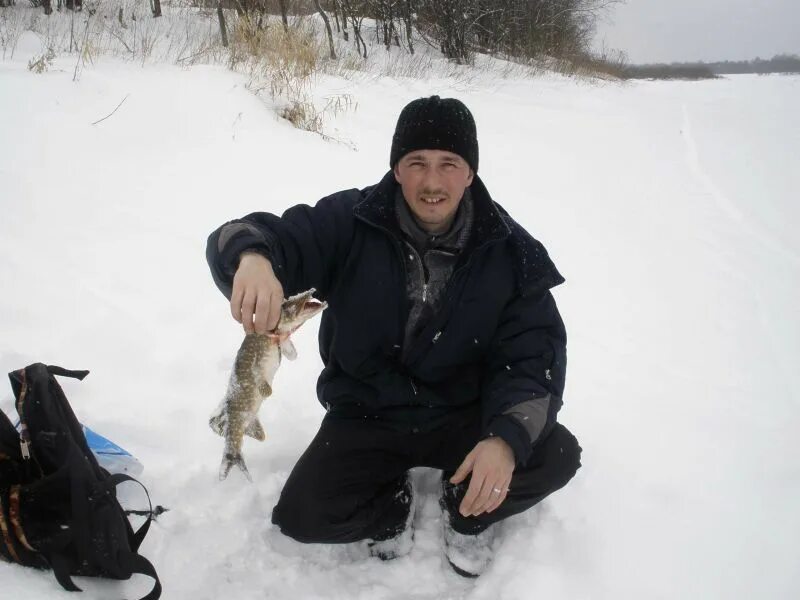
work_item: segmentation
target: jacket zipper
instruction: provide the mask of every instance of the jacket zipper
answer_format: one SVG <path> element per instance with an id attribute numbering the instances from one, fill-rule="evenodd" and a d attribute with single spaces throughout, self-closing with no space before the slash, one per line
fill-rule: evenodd
<path id="1" fill-rule="evenodd" d="M 417 260 L 420 266 L 420 276 L 419 278 L 422 285 L 422 299 L 423 303 L 427 303 L 428 277 L 427 269 L 423 259 L 419 253 L 410 243 L 406 242 L 405 245 L 413 255 L 412 259 Z M 408 274 L 406 270 L 406 278 Z"/>
<path id="2" fill-rule="evenodd" d="M 448 281 L 444 291 L 445 302 L 441 306 L 452 309 L 452 295 L 456 278 L 472 264 L 476 255 L 492 244 L 499 242 L 506 238 L 487 240 L 471 251 L 469 256 L 464 263 L 455 269 Z M 357 219 L 385 233 L 389 238 L 394 246 L 403 271 L 404 279 L 404 286 L 408 277 L 403 250 L 402 243 L 390 230 L 359 215 L 354 215 Z M 448 320 L 442 318 L 445 313 L 449 319 L 450 309 L 439 313 L 439 319 L 429 324 L 426 331 L 436 324 L 437 334 L 433 337 L 438 340 L 440 333 L 440 323 Z M 418 353 L 422 346 L 424 338 L 421 337 L 405 354 L 406 359 Z M 409 310 L 407 294 L 403 294 L 403 318 L 407 322 Z M 401 347 L 405 345 L 405 322 L 400 324 L 403 332 L 403 341 Z M 423 291 L 424 300 L 427 295 L 427 284 L 424 284 Z M 417 389 L 412 379 L 411 383 L 416 395 Z M 405 365 L 413 361 L 402 360 Z M 435 343 L 433 340 L 428 343 Z"/>

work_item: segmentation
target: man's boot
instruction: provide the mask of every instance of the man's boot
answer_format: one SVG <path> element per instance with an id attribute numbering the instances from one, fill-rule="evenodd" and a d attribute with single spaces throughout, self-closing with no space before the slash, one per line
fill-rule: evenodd
<path id="1" fill-rule="evenodd" d="M 453 529 L 453 520 L 448 504 L 455 507 L 460 499 L 457 487 L 444 478 L 442 482 L 442 495 L 439 500 L 442 511 L 443 535 L 445 555 L 454 571 L 463 577 L 476 578 L 484 572 L 490 562 L 493 555 L 492 543 L 495 536 L 495 526 L 491 525 L 477 532 L 462 533 Z"/>
<path id="2" fill-rule="evenodd" d="M 369 541 L 368 544 L 370 556 L 377 557 L 383 560 L 392 560 L 406 555 L 412 550 L 414 535 L 413 521 L 415 510 L 415 505 L 413 489 L 409 478 L 407 478 L 404 486 L 398 494 L 398 500 L 404 505 L 408 506 L 408 513 L 402 528 L 395 532 L 390 532 L 387 537 L 380 536 L 382 539 Z"/>
<path id="3" fill-rule="evenodd" d="M 445 555 L 454 571 L 463 577 L 476 578 L 484 572 L 492 559 L 493 553 L 492 543 L 495 536 L 495 526 L 491 525 L 480 533 L 474 534 L 462 534 L 452 529 L 450 516 L 446 509 L 443 512 L 443 531 Z"/>

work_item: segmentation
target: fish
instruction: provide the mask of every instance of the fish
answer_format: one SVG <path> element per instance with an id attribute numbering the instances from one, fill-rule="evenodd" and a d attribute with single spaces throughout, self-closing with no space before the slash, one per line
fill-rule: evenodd
<path id="1" fill-rule="evenodd" d="M 291 334 L 306 322 L 327 307 L 327 303 L 313 299 L 314 288 L 283 300 L 278 326 L 268 334 L 247 333 L 237 353 L 225 395 L 209 421 L 210 428 L 225 439 L 224 451 L 219 473 L 220 480 L 226 479 L 232 468 L 237 466 L 252 483 L 252 479 L 241 452 L 245 434 L 259 441 L 266 440 L 266 434 L 258 418 L 258 412 L 264 399 L 272 395 L 272 383 L 283 356 L 293 361 L 298 355 L 290 339 Z"/>

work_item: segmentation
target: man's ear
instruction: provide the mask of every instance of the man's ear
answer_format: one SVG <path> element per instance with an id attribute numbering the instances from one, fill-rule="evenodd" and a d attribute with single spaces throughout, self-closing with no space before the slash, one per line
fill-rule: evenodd
<path id="1" fill-rule="evenodd" d="M 472 184 L 474 177 L 475 173 L 471 167 L 469 170 L 469 174 L 467 182 L 467 187 L 468 187 Z"/>
<path id="2" fill-rule="evenodd" d="M 399 172 L 399 161 L 393 168 L 393 170 L 394 176 L 397 182 L 400 183 Z"/>

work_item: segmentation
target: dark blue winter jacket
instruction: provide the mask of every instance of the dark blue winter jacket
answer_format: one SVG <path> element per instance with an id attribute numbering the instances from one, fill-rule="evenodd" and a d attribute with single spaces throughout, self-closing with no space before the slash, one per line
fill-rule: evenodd
<path id="1" fill-rule="evenodd" d="M 404 346 L 403 337 L 409 309 L 401 235 L 394 212 L 394 195 L 398 185 L 391 170 L 377 186 L 343 191 L 320 200 L 315 206 L 297 205 L 280 216 L 257 212 L 222 226 L 208 237 L 207 259 L 217 286 L 230 299 L 232 280 L 242 250 L 255 250 L 269 258 L 287 296 L 312 288 L 330 305 L 322 314 L 319 335 L 320 351 L 324 366 L 317 385 L 318 398 L 333 417 L 381 420 L 391 427 L 409 431 L 429 430 L 480 413 L 485 436 L 499 435 L 512 446 L 518 463 L 525 462 L 537 441 L 549 433 L 562 402 L 566 362 L 566 333 L 549 288 L 564 282 L 544 248 L 493 201 L 477 175 L 471 187 L 474 204 L 474 229 L 445 289 L 442 308 L 414 340 Z"/>

